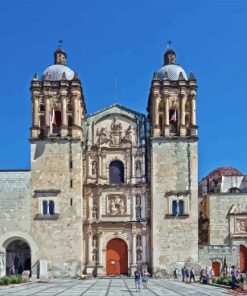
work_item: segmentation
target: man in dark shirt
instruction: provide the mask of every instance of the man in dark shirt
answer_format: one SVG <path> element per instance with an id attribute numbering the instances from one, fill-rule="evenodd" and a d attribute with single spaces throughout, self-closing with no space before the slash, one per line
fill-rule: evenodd
<path id="1" fill-rule="evenodd" d="M 141 273 L 138 267 L 134 273 L 135 283 L 136 291 L 136 293 L 138 288 L 140 292 L 141 275 Z"/>

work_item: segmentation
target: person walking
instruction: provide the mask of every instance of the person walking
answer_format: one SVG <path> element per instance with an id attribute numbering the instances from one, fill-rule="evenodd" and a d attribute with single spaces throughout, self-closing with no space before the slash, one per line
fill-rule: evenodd
<path id="1" fill-rule="evenodd" d="M 135 281 L 136 293 L 138 289 L 140 291 L 141 276 L 141 273 L 138 267 L 134 273 L 134 277 Z"/>
<path id="2" fill-rule="evenodd" d="M 174 279 L 177 279 L 178 277 L 178 272 L 177 268 L 175 268 L 173 273 Z"/>
<path id="3" fill-rule="evenodd" d="M 186 283 L 188 283 L 190 278 L 190 272 L 189 268 L 186 268 L 185 271 L 185 279 Z"/>
<path id="4" fill-rule="evenodd" d="M 236 289 L 236 284 L 237 280 L 236 273 L 236 267 L 234 266 L 232 266 L 231 271 L 232 280 L 231 289 L 234 290 Z"/>
<path id="5" fill-rule="evenodd" d="M 186 269 L 185 265 L 181 270 L 182 278 L 182 282 L 184 282 L 185 278 L 185 273 Z"/>
<path id="6" fill-rule="evenodd" d="M 150 275 L 147 270 L 144 270 L 142 278 L 143 288 L 147 288 L 147 286 L 148 280 Z"/>
<path id="7" fill-rule="evenodd" d="M 194 283 L 195 281 L 195 271 L 193 267 L 190 269 L 190 283 L 193 278 Z"/>

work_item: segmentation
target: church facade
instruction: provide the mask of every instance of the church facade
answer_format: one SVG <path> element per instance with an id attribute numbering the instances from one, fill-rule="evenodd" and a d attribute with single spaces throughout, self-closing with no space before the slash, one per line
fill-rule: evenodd
<path id="1" fill-rule="evenodd" d="M 180 268 L 185 265 L 198 266 L 198 154 L 197 149 L 198 141 L 196 119 L 196 80 L 192 72 L 188 78 L 183 68 L 176 63 L 176 53 L 169 48 L 164 55 L 164 65 L 154 74 L 147 103 L 147 115 L 137 112 L 116 104 L 89 115 L 86 114 L 86 101 L 84 97 L 81 82 L 77 74 L 67 66 L 67 55 L 63 49 L 57 49 L 54 54 L 54 65 L 48 67 L 40 79 L 36 73 L 31 83 L 32 105 L 32 125 L 30 130 L 31 164 L 31 171 L 0 171 L 1 188 L 0 193 L 1 209 L 0 224 L 0 253 L 5 266 L 4 272 L 8 273 L 30 269 L 34 275 L 39 261 L 43 259 L 47 260 L 49 276 L 73 276 L 82 272 L 98 275 L 132 274 L 137 266 L 146 269 L 157 275 L 170 275 L 175 267 Z"/>

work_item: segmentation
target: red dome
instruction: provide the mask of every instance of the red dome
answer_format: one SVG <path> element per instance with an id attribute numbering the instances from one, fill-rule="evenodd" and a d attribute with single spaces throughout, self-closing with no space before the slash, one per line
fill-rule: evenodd
<path id="1" fill-rule="evenodd" d="M 214 180 L 220 178 L 222 176 L 240 176 L 244 175 L 237 169 L 232 167 L 220 167 L 210 172 L 206 178 L 210 180 Z"/>

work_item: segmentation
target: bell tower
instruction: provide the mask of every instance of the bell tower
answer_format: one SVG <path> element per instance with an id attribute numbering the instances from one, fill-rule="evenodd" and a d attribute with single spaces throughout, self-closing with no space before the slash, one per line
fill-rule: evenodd
<path id="1" fill-rule="evenodd" d="M 66 65 L 67 54 L 63 49 L 59 48 L 54 52 L 54 65 L 48 67 L 44 72 L 41 79 L 39 79 L 36 73 L 31 83 L 32 103 L 32 116 L 31 139 L 46 139 L 50 137 L 62 137 L 81 138 L 82 134 L 81 121 L 84 117 L 86 111 L 83 93 L 80 80 L 77 74 L 68 67 Z"/>
<path id="2" fill-rule="evenodd" d="M 37 260 L 44 258 L 48 261 L 48 269 L 52 271 L 50 275 L 67 275 L 80 273 L 82 269 L 83 235 L 82 226 L 82 192 L 83 184 L 82 178 L 83 170 L 82 147 L 84 118 L 86 111 L 81 83 L 76 73 L 67 66 L 67 53 L 59 47 L 54 54 L 54 64 L 48 67 L 43 73 L 40 80 L 36 73 L 31 83 L 32 105 L 32 121 L 30 142 L 31 148 L 31 181 L 32 195 L 31 205 L 32 225 L 31 230 L 32 236 L 39 247 Z"/>
<path id="3" fill-rule="evenodd" d="M 196 119 L 196 95 L 197 87 L 196 80 L 192 72 L 188 78 L 183 68 L 176 63 L 176 54 L 174 50 L 170 48 L 165 52 L 164 59 L 164 64 L 154 75 L 151 84 L 147 110 L 150 122 L 151 144 L 150 170 L 151 190 L 152 242 L 152 257 L 153 273 L 157 273 L 171 274 L 175 267 L 181 268 L 185 265 L 195 264 L 198 260 L 198 177 L 198 158 L 197 145 L 198 141 Z"/>

